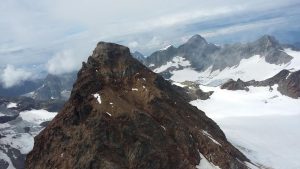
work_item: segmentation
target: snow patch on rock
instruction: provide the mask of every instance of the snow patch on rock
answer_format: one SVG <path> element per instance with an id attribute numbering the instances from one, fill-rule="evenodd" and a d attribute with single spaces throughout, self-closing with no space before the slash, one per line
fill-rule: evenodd
<path id="1" fill-rule="evenodd" d="M 155 69 L 154 70 L 155 73 L 159 73 L 164 71 L 168 69 L 169 68 L 174 67 L 179 68 L 179 66 L 186 67 L 191 65 L 190 61 L 189 61 L 184 58 L 179 56 L 175 56 L 172 60 L 166 63 L 166 64 L 159 67 Z"/>
<path id="2" fill-rule="evenodd" d="M 101 98 L 100 94 L 96 93 L 92 95 L 95 97 L 93 98 L 96 98 L 98 103 L 101 104 Z"/>
<path id="3" fill-rule="evenodd" d="M 17 107 L 17 103 L 11 102 L 8 104 L 7 103 L 7 108 L 16 108 Z"/>
<path id="4" fill-rule="evenodd" d="M 203 130 L 202 129 L 202 133 L 209 138 L 216 144 L 220 146 L 222 146 L 219 142 L 214 139 L 207 131 Z"/>
<path id="5" fill-rule="evenodd" d="M 214 164 L 209 162 L 205 157 L 204 155 L 199 152 L 199 149 L 198 152 L 201 158 L 200 163 L 195 167 L 198 169 L 222 169 L 218 166 L 214 165 Z"/>

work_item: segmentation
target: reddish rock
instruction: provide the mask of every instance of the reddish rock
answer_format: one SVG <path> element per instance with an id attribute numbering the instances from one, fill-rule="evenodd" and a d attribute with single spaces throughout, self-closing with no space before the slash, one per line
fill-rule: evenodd
<path id="1" fill-rule="evenodd" d="M 224 169 L 241 169 L 246 168 L 242 162 L 249 160 L 228 142 L 224 134 L 216 123 L 206 116 L 204 112 L 191 105 L 174 89 L 170 83 L 151 71 L 131 56 L 128 48 L 115 44 L 100 42 L 86 63 L 82 67 L 78 74 L 78 78 L 74 85 L 69 101 L 49 125 L 35 139 L 34 149 L 27 156 L 25 168 L 30 169 L 68 168 L 73 169 L 150 169 L 195 169 L 200 162 L 199 151 L 212 163 Z M 205 132 L 210 133 L 210 138 Z"/>

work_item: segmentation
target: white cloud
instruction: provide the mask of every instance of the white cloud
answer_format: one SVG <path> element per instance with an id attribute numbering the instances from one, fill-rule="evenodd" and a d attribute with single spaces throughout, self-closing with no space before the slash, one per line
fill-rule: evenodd
<path id="1" fill-rule="evenodd" d="M 147 46 L 149 48 L 153 48 L 158 47 L 162 45 L 162 41 L 159 37 L 156 36 L 152 37 L 152 39 L 144 46 Z"/>
<path id="2" fill-rule="evenodd" d="M 0 76 L 1 78 L 1 82 L 3 87 L 5 88 L 9 88 L 19 84 L 26 80 L 31 79 L 32 77 L 32 73 L 20 68 L 16 68 L 12 65 L 7 65 L 5 69 L 2 72 Z"/>
<path id="3" fill-rule="evenodd" d="M 214 37 L 222 35 L 230 34 L 238 32 L 246 31 L 255 29 L 265 27 L 272 26 L 272 25 L 284 23 L 286 21 L 282 18 L 276 18 L 274 19 L 264 20 L 256 22 L 244 24 L 235 25 L 221 28 L 219 29 L 214 30 L 205 32 L 200 32 L 201 35 L 206 38 Z"/>
<path id="4" fill-rule="evenodd" d="M 225 1 L 219 0 L 206 1 L 192 0 L 180 0 L 168 1 L 154 0 L 150 1 L 142 0 L 129 0 L 125 1 L 115 0 L 106 1 L 102 0 L 88 0 L 84 1 L 74 0 L 45 0 L 41 1 L 25 0 L 2 0 L 0 7 L 0 65 L 12 64 L 16 65 L 33 64 L 44 64 L 52 54 L 67 49 L 71 49 L 75 54 L 80 53 L 86 56 L 98 41 L 104 41 L 121 42 L 139 50 L 149 52 L 160 48 L 165 45 L 151 45 L 144 47 L 151 37 L 156 36 L 160 38 L 161 44 L 167 39 L 173 44 L 179 42 L 178 38 L 191 35 L 205 29 L 201 27 L 196 28 L 190 32 L 188 25 L 196 23 L 210 24 L 218 18 L 225 18 L 223 22 L 228 19 L 244 17 L 247 15 L 255 15 L 262 12 L 283 9 L 286 14 L 290 12 L 283 7 L 298 3 L 299 0 L 273 0 L 271 3 L 267 1 L 255 0 L 246 2 L 239 0 L 229 0 Z"/>
<path id="5" fill-rule="evenodd" d="M 57 74 L 69 73 L 71 72 L 79 69 L 81 64 L 81 59 L 80 59 L 70 50 L 66 50 L 59 53 L 58 53 L 48 61 L 46 65 L 47 69 L 50 74 Z"/>
<path id="6" fill-rule="evenodd" d="M 133 42 L 129 42 L 128 45 L 129 48 L 135 48 L 140 44 L 136 41 L 131 41 Z"/>
<path id="7" fill-rule="evenodd" d="M 236 13 L 243 10 L 243 7 L 240 5 L 231 5 L 233 6 L 223 7 L 216 7 L 212 9 L 201 9 L 189 11 L 180 12 L 176 12 L 164 16 L 151 18 L 151 19 L 140 22 L 135 25 L 133 30 L 136 32 L 141 31 L 149 31 L 155 29 L 165 28 L 173 26 L 180 24 L 181 25 L 189 22 L 193 22 L 196 20 L 197 22 L 215 18 L 222 15 L 226 15 L 232 13 Z"/>

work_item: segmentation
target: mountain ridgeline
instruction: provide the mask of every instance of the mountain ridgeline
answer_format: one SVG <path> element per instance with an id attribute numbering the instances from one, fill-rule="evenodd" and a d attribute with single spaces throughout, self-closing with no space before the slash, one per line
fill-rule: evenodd
<path id="1" fill-rule="evenodd" d="M 179 56 L 184 58 L 190 61 L 192 67 L 199 71 L 203 71 L 212 66 L 212 70 L 222 70 L 227 67 L 231 67 L 237 65 L 242 59 L 246 59 L 252 56 L 257 55 L 264 56 L 266 62 L 273 64 L 284 64 L 289 62 L 293 58 L 284 52 L 283 53 L 284 46 L 279 43 L 274 37 L 267 35 L 263 36 L 257 40 L 253 42 L 245 43 L 227 44 L 223 46 L 218 46 L 214 44 L 207 42 L 204 38 L 199 35 L 194 35 L 185 43 L 176 48 L 173 45 L 164 50 L 160 50 L 155 52 L 145 59 L 144 63 L 153 70 L 163 65 L 172 60 L 175 56 Z"/>
<path id="2" fill-rule="evenodd" d="M 83 65 L 79 72 L 70 97 L 64 107 L 49 125 L 35 139 L 34 148 L 27 156 L 25 169 L 68 168 L 78 169 L 87 168 L 94 169 L 98 168 L 109 169 L 194 169 L 198 168 L 203 169 L 209 165 L 213 168 L 234 169 L 244 169 L 249 161 L 246 157 L 228 142 L 224 134 L 217 124 L 206 116 L 204 112 L 189 104 L 173 86 L 159 75 L 150 70 L 131 56 L 128 48 L 117 44 L 99 42 L 93 53 Z"/>

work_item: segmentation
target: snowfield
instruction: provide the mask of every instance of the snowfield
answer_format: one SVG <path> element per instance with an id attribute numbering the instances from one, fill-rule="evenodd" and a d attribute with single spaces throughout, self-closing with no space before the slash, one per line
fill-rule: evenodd
<path id="1" fill-rule="evenodd" d="M 24 120 L 31 123 L 38 124 L 39 124 L 45 121 L 49 121 L 53 119 L 55 117 L 57 113 L 51 112 L 46 111 L 48 110 L 28 110 L 30 111 L 26 111 L 20 112 L 19 116 Z"/>
<path id="2" fill-rule="evenodd" d="M 52 120 L 57 114 L 56 112 L 49 112 L 45 110 L 31 110 L 27 111 L 19 112 L 19 116 L 14 120 L 10 121 L 6 123 L 0 123 L 0 134 L 6 137 L 1 137 L 0 142 L 0 159 L 6 161 L 8 165 L 8 169 L 15 169 L 16 167 L 13 163 L 21 154 L 23 155 L 27 154 L 32 150 L 34 143 L 34 137 L 44 128 L 39 125 L 43 122 Z M 11 153 L 13 154 L 7 152 L 15 150 Z M 7 106 L 8 110 L 11 106 Z M 26 132 L 25 128 L 29 128 Z M 2 113 L 1 115 L 7 115 Z M 14 154 L 18 152 L 19 154 Z"/>
<path id="3" fill-rule="evenodd" d="M 154 70 L 155 73 L 160 73 L 172 67 L 180 68 L 179 67 L 179 66 L 186 67 L 191 65 L 189 61 L 184 58 L 179 56 L 175 56 L 172 60 L 172 61 L 166 63 L 166 64 L 159 67 Z"/>
<path id="4" fill-rule="evenodd" d="M 219 85 L 225 82 L 229 79 L 237 80 L 239 78 L 245 81 L 252 80 L 264 80 L 277 74 L 283 69 L 294 71 L 300 70 L 300 52 L 289 49 L 283 51 L 293 57 L 290 63 L 280 65 L 276 65 L 265 62 L 264 58 L 258 55 L 242 60 L 239 65 L 227 68 L 221 71 L 217 70 L 212 72 L 210 68 L 202 72 L 198 72 L 188 66 L 180 70 L 175 70 L 171 72 L 171 79 L 175 85 L 182 86 L 181 82 L 188 81 L 193 81 L 199 83 L 202 90 L 207 91 L 214 91 L 210 99 L 206 100 L 196 100 L 189 102 L 204 111 L 208 117 L 212 118 L 219 125 L 226 135 L 227 139 L 249 158 L 253 162 L 260 166 L 275 169 L 300 169 L 300 146 L 299 142 L 300 138 L 300 99 L 293 99 L 279 93 L 275 84 L 271 92 L 268 87 L 249 87 L 249 92 L 240 90 L 236 91 L 224 90 L 220 89 Z M 256 168 L 249 163 L 249 168 Z M 206 167 L 210 169 L 215 167 Z"/>
<path id="5" fill-rule="evenodd" d="M 282 95 L 277 91 L 275 85 L 273 91 L 269 91 L 269 87 L 250 87 L 250 92 L 242 91 L 235 91 L 223 90 L 218 87 L 199 86 L 205 91 L 214 91 L 214 93 L 209 100 L 195 100 L 190 103 L 196 106 L 203 111 L 218 124 L 225 133 L 228 140 L 232 143 L 249 158 L 252 162 L 276 169 L 300 169 L 300 164 L 299 160 L 300 158 L 300 143 L 299 145 L 300 135 L 299 129 L 300 127 L 300 99 L 293 99 Z"/>
<path id="6" fill-rule="evenodd" d="M 264 80 L 271 77 L 275 75 L 285 68 L 291 71 L 300 70 L 300 51 L 293 51 L 290 49 L 285 49 L 284 52 L 288 54 L 294 58 L 289 63 L 280 65 L 270 64 L 265 61 L 265 58 L 258 55 L 255 55 L 247 59 L 242 59 L 238 65 L 232 67 L 228 67 L 221 71 L 219 70 L 212 71 L 212 67 L 210 67 L 204 71 L 199 72 L 191 68 L 186 65 L 184 69 L 179 70 L 175 70 L 171 72 L 172 75 L 170 79 L 176 82 L 183 82 L 187 80 L 190 81 L 198 81 L 202 84 L 209 85 L 215 85 L 213 86 L 219 85 L 225 82 L 229 79 L 237 80 L 239 78 L 244 81 L 255 80 L 259 81 Z M 154 70 L 159 70 L 162 68 L 165 68 L 161 70 L 166 70 L 165 66 L 166 67 L 171 67 L 171 66 L 171 61 L 159 68 Z M 181 59 L 176 62 L 172 62 L 175 65 L 179 65 L 184 62 Z M 154 71 L 158 73 L 162 71 Z"/>

